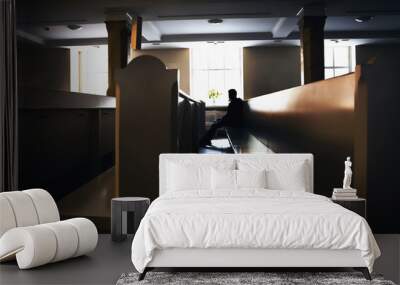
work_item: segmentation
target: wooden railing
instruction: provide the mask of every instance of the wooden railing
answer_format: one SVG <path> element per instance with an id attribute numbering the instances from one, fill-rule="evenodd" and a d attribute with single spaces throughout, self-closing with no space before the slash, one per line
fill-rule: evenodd
<path id="1" fill-rule="evenodd" d="M 189 95 L 182 90 L 179 90 L 179 97 L 183 99 L 185 99 L 193 103 L 201 104 L 204 103 L 203 101 L 194 99 L 194 98 Z"/>

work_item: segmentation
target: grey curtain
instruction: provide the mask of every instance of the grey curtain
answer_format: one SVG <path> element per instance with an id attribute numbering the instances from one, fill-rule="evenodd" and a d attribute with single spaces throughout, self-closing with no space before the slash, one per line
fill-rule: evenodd
<path id="1" fill-rule="evenodd" d="M 18 186 L 18 149 L 17 120 L 17 89 L 16 34 L 16 23 L 15 0 L 0 0 L 0 51 L 0 127 L 1 131 L 0 150 L 0 192 L 7 191 L 17 190 Z"/>

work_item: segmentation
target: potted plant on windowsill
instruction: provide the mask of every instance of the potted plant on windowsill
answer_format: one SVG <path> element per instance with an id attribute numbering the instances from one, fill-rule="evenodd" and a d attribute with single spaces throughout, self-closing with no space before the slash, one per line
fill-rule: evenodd
<path id="1" fill-rule="evenodd" d="M 213 102 L 214 105 L 216 100 L 221 94 L 218 90 L 215 89 L 212 89 L 208 91 L 208 98 L 212 100 Z"/>

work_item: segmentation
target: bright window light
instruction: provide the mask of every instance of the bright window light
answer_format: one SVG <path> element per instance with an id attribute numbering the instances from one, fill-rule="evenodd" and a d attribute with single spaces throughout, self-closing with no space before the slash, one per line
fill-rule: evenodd
<path id="1" fill-rule="evenodd" d="M 352 46 L 329 46 L 325 48 L 325 79 L 326 79 L 346 74 L 355 71 L 355 57 L 354 59 L 355 51 L 354 53 L 355 48 Z"/>
<path id="2" fill-rule="evenodd" d="M 237 89 L 238 97 L 243 98 L 243 62 L 242 47 L 233 44 L 221 43 L 216 44 L 212 43 L 201 43 L 199 46 L 191 48 L 190 52 L 191 68 L 191 95 L 196 98 L 205 102 L 207 106 L 225 106 L 229 104 L 228 95 L 228 89 Z M 209 98 L 209 91 L 217 92 L 221 94 L 215 98 Z"/>
<path id="3" fill-rule="evenodd" d="M 66 47 L 70 49 L 70 68 L 71 92 L 76 92 L 97 95 L 106 95 L 108 84 L 108 49 L 107 45 L 101 45 L 97 46 L 74 46 Z"/>

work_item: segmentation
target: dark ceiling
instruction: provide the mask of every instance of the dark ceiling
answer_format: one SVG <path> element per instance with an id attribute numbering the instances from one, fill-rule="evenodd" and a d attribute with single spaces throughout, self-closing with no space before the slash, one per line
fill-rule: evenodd
<path id="1" fill-rule="evenodd" d="M 106 35 L 104 20 L 111 15 L 140 15 L 144 20 L 143 35 L 147 41 L 168 42 L 181 42 L 219 40 L 270 40 L 278 38 L 290 40 L 298 39 L 297 14 L 301 8 L 319 5 L 328 17 L 325 27 L 326 39 L 338 38 L 347 39 L 400 39 L 400 0 L 335 0 L 316 1 L 294 0 L 210 0 L 206 1 L 194 0 L 85 0 L 17 0 L 18 29 L 23 32 L 34 36 L 41 40 L 67 45 L 69 41 L 92 43 L 91 38 L 96 38 L 104 42 Z M 372 21 L 360 24 L 354 21 L 356 16 L 374 16 Z M 224 20 L 223 24 L 211 27 L 206 21 L 212 18 L 220 18 Z M 78 24 L 84 27 L 81 31 L 71 31 L 65 27 L 69 24 Z"/>
<path id="2" fill-rule="evenodd" d="M 176 19 L 190 19 L 207 18 L 211 16 L 239 18 L 248 17 L 286 17 L 295 16 L 299 9 L 317 1 L 295 0 L 209 0 L 205 1 L 196 0 L 80 0 L 17 0 L 18 23 L 31 24 L 51 24 L 69 22 L 96 23 L 104 21 L 106 11 L 115 10 L 122 10 L 141 15 L 145 20 Z M 326 15 L 331 16 L 387 15 L 400 15 L 400 0 L 326 0 L 319 2 L 326 6 Z"/>

